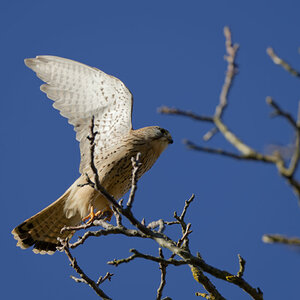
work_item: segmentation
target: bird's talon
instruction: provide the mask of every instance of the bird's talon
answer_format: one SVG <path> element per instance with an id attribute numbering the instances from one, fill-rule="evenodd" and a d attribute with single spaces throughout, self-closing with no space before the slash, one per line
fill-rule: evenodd
<path id="1" fill-rule="evenodd" d="M 95 213 L 94 210 L 93 206 L 91 206 L 90 212 L 87 216 L 82 219 L 83 222 L 86 222 L 86 224 L 89 224 L 93 222 L 94 220 L 99 218 L 104 215 L 104 220 L 109 222 L 111 220 L 113 213 L 110 207 L 109 207 L 105 210 L 104 211 L 100 210 Z"/>
<path id="2" fill-rule="evenodd" d="M 95 215 L 93 206 L 91 206 L 90 211 L 90 212 L 87 216 L 82 219 L 82 222 L 86 222 L 86 224 L 89 224 L 93 222 L 95 218 Z"/>

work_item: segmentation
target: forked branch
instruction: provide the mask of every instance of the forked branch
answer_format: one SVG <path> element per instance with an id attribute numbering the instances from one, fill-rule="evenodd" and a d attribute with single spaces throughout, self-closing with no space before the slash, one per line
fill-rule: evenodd
<path id="1" fill-rule="evenodd" d="M 213 137 L 219 131 L 227 141 L 230 144 L 237 150 L 237 153 L 224 150 L 200 146 L 186 139 L 184 142 L 188 148 L 193 150 L 215 154 L 240 160 L 253 161 L 257 161 L 267 163 L 271 163 L 275 165 L 280 175 L 285 178 L 292 188 L 300 202 L 300 182 L 295 177 L 296 171 L 298 167 L 300 159 L 300 103 L 297 121 L 290 113 L 283 110 L 271 97 L 267 97 L 266 102 L 274 109 L 273 116 L 280 116 L 289 122 L 295 132 L 295 138 L 293 152 L 288 166 L 285 165 L 285 161 L 277 151 L 270 155 L 261 153 L 250 146 L 243 141 L 231 130 L 225 124 L 222 118 L 226 107 L 228 107 L 228 96 L 232 86 L 237 71 L 236 56 L 238 49 L 238 45 L 232 43 L 231 33 L 228 27 L 224 28 L 226 53 L 227 69 L 223 86 L 221 90 L 219 103 L 216 107 L 214 116 L 199 115 L 194 112 L 181 110 L 181 109 L 165 107 L 160 108 L 159 111 L 164 114 L 184 116 L 202 122 L 209 122 L 215 124 L 214 128 L 204 135 L 204 140 L 206 141 Z M 268 48 L 267 52 L 275 64 L 279 64 L 290 73 L 295 76 L 300 77 L 300 73 L 283 60 L 276 55 L 272 48 Z"/>

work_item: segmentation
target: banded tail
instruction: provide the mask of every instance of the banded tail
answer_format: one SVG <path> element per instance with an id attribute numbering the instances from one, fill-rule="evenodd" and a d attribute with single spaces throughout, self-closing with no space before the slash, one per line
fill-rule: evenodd
<path id="1" fill-rule="evenodd" d="M 33 246 L 33 252 L 41 254 L 53 254 L 57 249 L 55 248 L 61 245 L 57 239 L 58 237 L 62 238 L 71 237 L 75 233 L 69 231 L 61 234 L 61 229 L 65 226 L 75 226 L 82 220 L 78 214 L 70 218 L 67 218 L 64 209 L 65 202 L 69 195 L 70 191 L 68 190 L 64 195 L 47 207 L 12 230 L 12 233 L 17 241 L 17 246 L 23 249 L 26 249 Z"/>

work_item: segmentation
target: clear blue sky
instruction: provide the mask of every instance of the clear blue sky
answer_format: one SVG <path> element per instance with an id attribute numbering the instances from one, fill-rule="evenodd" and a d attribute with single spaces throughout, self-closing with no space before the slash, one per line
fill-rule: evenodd
<path id="1" fill-rule="evenodd" d="M 134 209 L 136 215 L 149 221 L 161 218 L 171 221 L 174 210 L 181 211 L 185 199 L 195 192 L 196 199 L 187 215 L 188 221 L 192 223 L 191 247 L 194 252 L 199 251 L 208 263 L 234 273 L 238 270 L 237 253 L 241 254 L 247 261 L 245 279 L 263 290 L 266 299 L 297 299 L 299 294 L 300 253 L 286 247 L 262 244 L 261 237 L 264 233 L 279 233 L 299 236 L 300 210 L 295 197 L 285 182 L 279 177 L 274 167 L 256 163 L 238 162 L 224 158 L 186 150 L 180 141 L 185 137 L 202 144 L 201 136 L 210 128 L 207 124 L 197 123 L 186 119 L 159 115 L 156 111 L 162 104 L 193 110 L 201 114 L 212 114 L 215 108 L 225 73 L 223 26 L 231 26 L 234 40 L 241 46 L 238 58 L 239 70 L 230 98 L 230 104 L 225 116 L 225 123 L 251 146 L 262 151 L 271 143 L 285 144 L 291 142 L 293 136 L 291 128 L 282 119 L 269 119 L 270 110 L 265 103 L 265 96 L 272 96 L 286 109 L 295 115 L 299 98 L 299 82 L 270 61 L 265 50 L 272 45 L 279 54 L 300 69 L 299 54 L 300 6 L 299 1 L 118 1 L 57 1 L 2 1 L 0 5 L 1 78 L 0 124 L 1 132 L 0 149 L 2 158 L 0 175 L 2 212 L 1 225 L 2 246 L 1 277 L 3 299 L 98 299 L 93 291 L 85 285 L 75 283 L 68 276 L 73 273 L 64 254 L 57 253 L 53 256 L 43 256 L 15 247 L 15 241 L 10 233 L 11 229 L 58 198 L 79 175 L 79 150 L 73 129 L 51 106 L 51 102 L 39 90 L 40 81 L 23 63 L 24 58 L 45 54 L 67 57 L 96 67 L 121 79 L 134 94 L 133 124 L 134 128 L 157 124 L 170 130 L 175 141 L 160 158 L 155 166 L 140 181 Z M 158 253 L 155 243 L 114 236 L 88 241 L 85 246 L 73 252 L 80 264 L 93 279 L 109 271 L 115 274 L 111 282 L 106 283 L 101 287 L 114 299 L 154 299 L 160 280 L 158 266 L 150 262 L 140 260 L 116 268 L 106 265 L 106 261 L 129 256 L 130 247 L 152 254 Z M 169 267 L 164 295 L 177 299 L 195 299 L 194 293 L 203 289 L 193 280 L 188 267 Z M 212 279 L 226 299 L 250 299 L 241 291 L 232 285 Z M 231 149 L 218 134 L 207 146 Z"/>

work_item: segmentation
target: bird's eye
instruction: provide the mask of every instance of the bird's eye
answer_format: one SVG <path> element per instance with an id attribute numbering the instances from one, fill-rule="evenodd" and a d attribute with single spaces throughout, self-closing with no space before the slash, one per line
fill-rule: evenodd
<path id="1" fill-rule="evenodd" d="M 161 132 L 164 136 L 166 134 L 166 130 L 164 129 L 160 129 Z"/>

